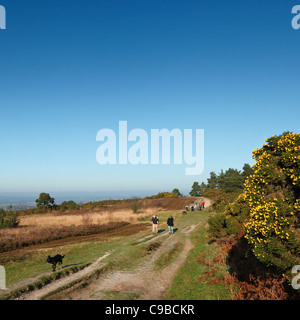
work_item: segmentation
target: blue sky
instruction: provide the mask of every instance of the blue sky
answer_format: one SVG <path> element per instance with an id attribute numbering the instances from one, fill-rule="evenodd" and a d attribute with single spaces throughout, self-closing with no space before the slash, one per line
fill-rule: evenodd
<path id="1" fill-rule="evenodd" d="M 230 167 L 242 169 L 244 163 L 253 163 L 252 150 L 264 144 L 264 138 L 287 131 L 299 132 L 299 74 L 300 30 L 292 30 L 292 6 L 300 3 L 285 0 L 272 2 L 253 0 L 206 1 L 201 0 L 169 1 L 59 0 L 0 0 L 7 13 L 7 30 L 0 30 L 0 112 L 0 192 L 70 192 L 74 191 L 127 192 L 135 195 L 141 192 L 171 191 L 175 187 L 187 193 L 194 181 L 205 181 L 211 171 L 219 172 Z M 142 128 L 148 132 L 152 129 L 205 129 L 205 169 L 201 176 L 185 176 L 185 165 L 156 166 L 146 165 L 100 166 L 96 161 L 96 152 L 99 144 L 96 140 L 96 133 L 103 128 L 118 129 L 119 120 L 128 120 L 128 129 Z"/>

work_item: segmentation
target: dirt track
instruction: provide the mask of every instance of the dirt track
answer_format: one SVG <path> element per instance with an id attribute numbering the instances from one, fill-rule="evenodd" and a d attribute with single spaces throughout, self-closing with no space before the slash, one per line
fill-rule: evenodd
<path id="1" fill-rule="evenodd" d="M 181 227 L 181 229 L 174 234 L 169 234 L 166 231 L 148 240 L 144 243 L 160 239 L 162 242 L 161 246 L 150 256 L 146 256 L 140 264 L 133 271 L 123 270 L 115 270 L 107 273 L 98 279 L 95 279 L 82 289 L 71 290 L 66 297 L 67 299 L 82 300 L 93 300 L 106 299 L 107 292 L 114 292 L 119 295 L 122 294 L 132 294 L 139 299 L 144 300 L 157 300 L 162 298 L 170 286 L 177 270 L 185 261 L 189 252 L 193 247 L 189 236 L 201 223 L 194 225 L 186 225 Z M 99 257 L 95 262 L 81 271 L 59 280 L 29 294 L 25 294 L 18 299 L 22 300 L 37 300 L 59 288 L 65 285 L 88 275 L 106 264 L 102 261 L 111 253 L 108 253 L 103 256 Z M 159 271 L 155 270 L 154 263 L 159 256 L 173 247 L 179 241 L 184 241 L 183 249 L 175 261 L 165 268 Z M 120 228 L 117 230 L 112 230 L 110 236 L 118 235 L 121 229 L 124 236 L 124 232 L 130 234 L 134 232 L 131 225 Z M 80 237 L 82 241 L 87 241 L 86 237 L 90 240 L 102 235 L 92 235 Z M 211 204 L 209 199 L 204 199 L 207 208 Z M 149 227 L 149 223 L 145 223 L 143 227 Z M 80 241 L 77 236 L 74 241 Z M 56 240 L 52 245 L 58 245 Z M 139 240 L 147 239 L 148 235 L 144 238 Z M 47 247 L 50 247 L 48 242 Z M 68 240 L 73 241 L 73 239 Z"/>
<path id="2" fill-rule="evenodd" d="M 184 262 L 189 252 L 193 247 L 190 239 L 186 238 L 185 240 L 183 249 L 177 258 L 172 264 L 160 271 L 155 271 L 154 266 L 155 260 L 163 253 L 171 249 L 174 244 L 178 241 L 178 238 L 171 238 L 175 235 L 170 235 L 166 232 L 165 232 L 150 240 L 151 241 L 158 240 L 158 238 L 163 238 L 164 240 L 160 248 L 151 255 L 151 257 L 146 257 L 141 264 L 136 267 L 134 271 L 121 270 L 117 270 L 107 273 L 102 277 L 94 281 L 82 289 L 77 289 L 70 293 L 68 293 L 68 299 L 77 300 L 93 300 L 106 299 L 106 292 L 114 292 L 118 295 L 134 294 L 141 300 L 157 300 L 162 298 L 171 284 L 177 270 Z M 36 292 L 21 299 L 40 299 L 44 294 L 53 291 L 50 287 L 40 292 Z M 64 284 L 71 281 L 71 278 L 62 282 Z M 80 274 L 75 277 L 78 278 Z"/>

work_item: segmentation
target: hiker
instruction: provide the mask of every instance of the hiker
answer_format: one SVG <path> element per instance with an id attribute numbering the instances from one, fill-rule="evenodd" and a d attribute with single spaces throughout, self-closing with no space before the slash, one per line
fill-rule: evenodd
<path id="1" fill-rule="evenodd" d="M 202 205 L 203 210 L 205 207 L 205 202 L 203 200 Z"/>
<path id="2" fill-rule="evenodd" d="M 194 206 L 192 204 L 191 209 L 191 211 L 194 211 Z"/>
<path id="3" fill-rule="evenodd" d="M 187 212 L 188 210 L 189 212 L 189 206 L 187 205 L 185 207 Z"/>
<path id="4" fill-rule="evenodd" d="M 169 233 L 173 233 L 174 222 L 174 218 L 171 216 L 170 216 L 167 221 L 168 229 L 169 229 Z"/>
<path id="5" fill-rule="evenodd" d="M 159 233 L 158 232 L 158 224 L 159 220 L 157 216 L 155 215 L 153 215 L 151 222 L 152 220 L 152 232 L 155 234 Z"/>

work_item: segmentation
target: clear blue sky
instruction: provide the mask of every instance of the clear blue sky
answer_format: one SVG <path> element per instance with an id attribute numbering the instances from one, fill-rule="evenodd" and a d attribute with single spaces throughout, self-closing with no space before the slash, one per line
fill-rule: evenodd
<path id="1" fill-rule="evenodd" d="M 175 186 L 187 193 L 194 181 L 205 181 L 211 172 L 232 167 L 241 170 L 244 163 L 253 163 L 252 150 L 264 144 L 264 138 L 287 131 L 299 132 L 300 100 L 299 56 L 300 52 L 300 32 L 291 28 L 291 9 L 298 1 L 229 0 L 225 1 L 193 0 L 89 0 L 83 1 L 49 0 L 0 0 L 7 13 L 7 30 L 0 30 L 0 192 L 129 191 L 134 195 L 142 191 L 171 191 Z M 205 129 L 205 170 L 201 176 L 185 176 L 185 165 L 157 166 L 134 165 L 100 166 L 96 161 L 96 151 L 99 145 L 96 141 L 96 132 L 104 127 L 117 130 L 119 120 L 127 120 L 129 129 L 141 128 L 145 130 L 167 128 Z"/>

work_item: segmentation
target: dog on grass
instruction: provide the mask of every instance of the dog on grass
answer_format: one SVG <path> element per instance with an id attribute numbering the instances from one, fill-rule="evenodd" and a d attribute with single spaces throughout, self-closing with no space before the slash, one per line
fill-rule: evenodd
<path id="1" fill-rule="evenodd" d="M 61 266 L 62 262 L 62 258 L 63 260 L 64 256 L 57 254 L 59 255 L 57 255 L 53 257 L 52 257 L 49 255 L 46 261 L 46 263 L 48 263 L 52 265 L 53 271 L 57 270 L 56 269 L 56 265 L 58 262 Z"/>

